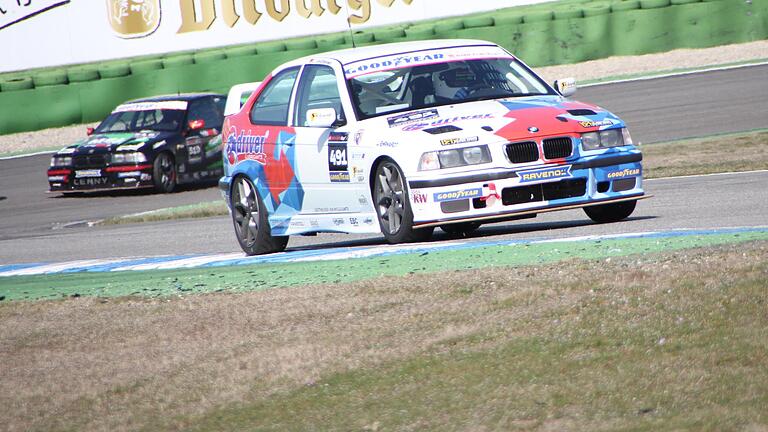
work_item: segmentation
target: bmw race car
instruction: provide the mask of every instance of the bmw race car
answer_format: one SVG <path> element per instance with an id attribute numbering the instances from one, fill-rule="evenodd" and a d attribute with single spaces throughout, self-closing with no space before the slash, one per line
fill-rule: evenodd
<path id="1" fill-rule="evenodd" d="M 619 221 L 631 215 L 638 200 L 647 197 L 642 187 L 642 157 L 622 119 L 599 107 L 567 99 L 576 90 L 575 79 L 557 80 L 552 87 L 506 50 L 490 42 L 466 40 L 439 40 L 380 45 L 313 55 L 278 66 L 263 82 L 238 113 L 226 118 L 223 128 L 224 177 L 218 182 L 231 213 L 237 239 L 247 255 L 283 251 L 290 235 L 327 232 L 380 233 L 391 243 L 428 240 L 436 226 L 451 233 L 472 231 L 484 223 L 531 217 L 543 212 L 581 208 L 596 222 Z"/>
<path id="2" fill-rule="evenodd" d="M 223 123 L 224 96 L 217 94 L 187 94 L 154 97 L 131 101 L 120 105 L 94 129 L 88 129 L 88 137 L 59 151 L 52 156 L 50 167 L 47 171 L 50 191 L 72 192 L 101 190 L 105 189 L 154 187 L 157 191 L 167 193 L 173 191 L 177 184 L 216 179 L 222 175 L 221 144 L 211 140 L 219 135 Z"/>

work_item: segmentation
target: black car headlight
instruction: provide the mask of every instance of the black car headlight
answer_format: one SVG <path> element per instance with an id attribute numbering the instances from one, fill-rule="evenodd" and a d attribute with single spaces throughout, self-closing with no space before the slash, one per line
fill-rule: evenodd
<path id="1" fill-rule="evenodd" d="M 51 157 L 51 162 L 50 166 L 71 166 L 72 164 L 72 157 L 70 156 L 63 156 L 55 155 Z"/>
<path id="2" fill-rule="evenodd" d="M 608 129 L 594 132 L 590 132 L 581 134 L 582 146 L 584 150 L 595 150 L 603 148 L 608 148 L 628 145 L 632 145 L 632 139 L 627 128 L 617 128 L 613 129 Z"/>
<path id="3" fill-rule="evenodd" d="M 114 153 L 111 157 L 111 161 L 113 164 L 130 163 L 136 164 L 146 162 L 147 160 L 146 156 L 140 152 L 120 152 Z"/>
<path id="4" fill-rule="evenodd" d="M 487 145 L 456 149 L 452 149 L 429 152 L 423 154 L 420 159 L 419 168 L 420 171 L 434 170 L 444 168 L 449 168 L 486 163 L 491 162 L 491 157 Z"/>

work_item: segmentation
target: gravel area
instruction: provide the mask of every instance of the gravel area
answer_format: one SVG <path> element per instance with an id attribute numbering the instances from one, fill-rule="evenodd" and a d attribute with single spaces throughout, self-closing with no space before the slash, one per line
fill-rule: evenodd
<path id="1" fill-rule="evenodd" d="M 641 74 L 647 74 L 691 68 L 699 68 L 764 59 L 768 59 L 768 41 L 758 41 L 749 43 L 701 49 L 680 49 L 665 53 L 632 56 L 614 57 L 581 63 L 537 68 L 537 72 L 550 82 L 557 78 L 574 77 L 581 82 Z M 86 128 L 96 124 L 87 124 L 5 135 L 0 135 L 0 154 L 13 154 L 31 152 L 61 147 L 84 137 Z"/>

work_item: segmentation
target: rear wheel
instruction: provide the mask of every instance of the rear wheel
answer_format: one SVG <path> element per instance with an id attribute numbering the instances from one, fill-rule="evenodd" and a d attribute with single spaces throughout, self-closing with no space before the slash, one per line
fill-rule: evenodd
<path id="1" fill-rule="evenodd" d="M 238 176 L 234 180 L 231 196 L 232 217 L 236 236 L 241 247 L 247 255 L 267 254 L 284 250 L 288 242 L 288 236 L 272 236 L 268 220 L 268 215 L 261 199 L 251 180 L 243 176 Z"/>
<path id="2" fill-rule="evenodd" d="M 589 218 L 598 223 L 607 223 L 616 222 L 627 218 L 632 214 L 636 206 L 637 200 L 584 207 L 585 212 Z"/>
<path id="3" fill-rule="evenodd" d="M 413 215 L 410 205 L 405 177 L 399 167 L 392 160 L 386 160 L 379 164 L 375 172 L 373 196 L 378 219 L 382 233 L 388 242 L 393 243 L 413 242 L 424 241 L 430 238 L 434 228 L 413 229 Z"/>
<path id="4" fill-rule="evenodd" d="M 155 190 L 161 193 L 169 193 L 173 191 L 176 185 L 176 177 L 177 179 L 175 163 L 172 156 L 168 153 L 163 152 L 157 155 L 154 161 L 153 168 L 153 179 Z"/>

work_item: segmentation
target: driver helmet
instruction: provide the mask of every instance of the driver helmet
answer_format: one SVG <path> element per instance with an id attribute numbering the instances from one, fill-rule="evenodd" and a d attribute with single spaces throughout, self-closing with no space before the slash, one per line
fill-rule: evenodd
<path id="1" fill-rule="evenodd" d="M 469 94 L 471 88 L 477 80 L 475 74 L 468 67 L 461 67 L 448 70 L 437 74 L 433 82 L 436 97 L 453 100 L 460 100 L 466 98 Z"/>

